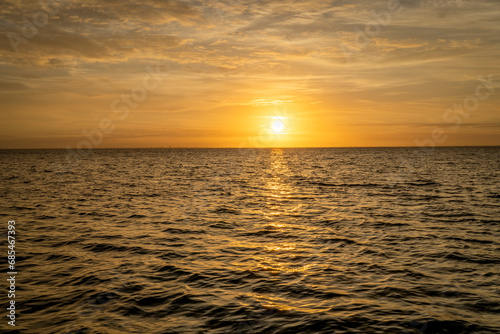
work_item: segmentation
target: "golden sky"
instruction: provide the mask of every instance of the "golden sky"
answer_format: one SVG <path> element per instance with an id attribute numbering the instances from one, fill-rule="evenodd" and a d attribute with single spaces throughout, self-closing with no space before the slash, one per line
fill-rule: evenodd
<path id="1" fill-rule="evenodd" d="M 28 1 L 0 1 L 0 148 L 131 147 L 296 147 L 466 145 L 500 145 L 500 3 L 496 0 L 464 0 L 262 1 L 230 0 L 221 1 L 129 0 L 93 1 L 54 0 Z"/>

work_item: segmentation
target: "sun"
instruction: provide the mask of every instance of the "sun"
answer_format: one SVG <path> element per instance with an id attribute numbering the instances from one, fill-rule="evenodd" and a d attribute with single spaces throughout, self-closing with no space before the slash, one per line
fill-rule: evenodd
<path id="1" fill-rule="evenodd" d="M 272 119 L 271 124 L 271 131 L 275 133 L 283 133 L 283 132 L 285 129 L 285 125 L 282 120 L 277 117 L 276 117 Z"/>

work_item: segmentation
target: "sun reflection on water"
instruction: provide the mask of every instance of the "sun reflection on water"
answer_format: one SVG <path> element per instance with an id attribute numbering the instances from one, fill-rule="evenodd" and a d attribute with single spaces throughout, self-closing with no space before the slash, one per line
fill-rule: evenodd
<path id="1" fill-rule="evenodd" d="M 267 178 L 264 183 L 265 187 L 263 194 L 266 198 L 266 209 L 261 213 L 266 220 L 264 229 L 271 232 L 277 236 L 269 241 L 264 245 L 267 255 L 258 257 L 258 267 L 272 276 L 306 275 L 314 265 L 310 263 L 305 263 L 301 256 L 301 251 L 302 247 L 297 242 L 300 238 L 299 231 L 306 227 L 300 227 L 300 221 L 295 216 L 300 214 L 302 206 L 293 196 L 296 190 L 290 180 L 292 173 L 287 160 L 285 149 L 276 148 L 269 151 L 269 164 L 265 174 Z M 291 305 L 286 307 L 294 308 Z M 282 304 L 286 300 L 281 300 Z"/>

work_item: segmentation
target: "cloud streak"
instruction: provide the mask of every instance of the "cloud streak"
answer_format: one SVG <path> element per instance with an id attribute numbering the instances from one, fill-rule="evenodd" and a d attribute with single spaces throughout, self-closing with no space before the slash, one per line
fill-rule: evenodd
<path id="1" fill-rule="evenodd" d="M 476 77 L 491 75 L 500 79 L 500 66 L 497 60 L 500 49 L 500 10 L 494 1 L 428 0 L 400 0 L 401 11 L 347 61 L 341 45 L 352 45 L 357 32 L 373 22 L 375 14 L 388 8 L 390 2 L 385 0 L 320 2 L 307 0 L 285 2 L 236 0 L 210 1 L 147 0 L 142 2 L 126 1 L 87 2 L 65 1 L 31 39 L 23 36 L 23 25 L 27 21 L 34 22 L 34 15 L 44 8 L 30 1 L 5 1 L 0 11 L 0 113 L 3 137 L 1 147 L 17 147 L 9 138 L 19 138 L 20 147 L 36 146 L 38 137 L 47 138 L 47 147 L 64 147 L 69 139 L 108 111 L 110 100 L 141 78 L 145 65 L 159 63 L 168 68 L 169 80 L 152 94 L 131 119 L 109 139 L 115 145 L 131 145 L 120 136 L 147 136 L 148 127 L 165 129 L 151 140 L 151 146 L 237 146 L 239 142 L 232 129 L 256 115 L 270 114 L 276 104 L 254 101 L 287 101 L 280 104 L 298 119 L 303 119 L 304 128 L 297 132 L 308 134 L 305 143 L 316 146 L 343 146 L 336 138 L 350 138 L 349 146 L 366 145 L 372 131 L 375 138 L 381 131 L 394 142 L 393 146 L 412 144 L 426 126 L 431 130 L 444 110 L 456 101 L 460 101 L 474 89 Z M 480 111 L 469 119 L 465 141 L 484 137 L 489 139 L 484 144 L 500 144 L 500 137 L 482 136 L 498 124 L 499 96 L 493 95 L 481 105 Z M 29 41 L 20 45 L 17 53 L 9 39 L 9 34 L 15 34 Z M 378 130 L 369 130 L 355 126 L 361 124 L 377 124 Z M 400 135 L 401 124 L 407 124 L 409 135 Z M 184 133 L 185 144 L 171 133 Z M 241 128 L 242 135 L 259 129 Z M 300 146 L 300 137 L 292 141 Z M 35 131 L 35 138 L 26 134 Z M 205 135 L 195 136 L 196 130 Z M 15 109 L 18 116 L 10 114 Z"/>

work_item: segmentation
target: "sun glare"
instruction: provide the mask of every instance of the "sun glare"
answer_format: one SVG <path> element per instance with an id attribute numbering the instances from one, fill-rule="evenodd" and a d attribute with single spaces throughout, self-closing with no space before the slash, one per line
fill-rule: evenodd
<path id="1" fill-rule="evenodd" d="M 276 118 L 271 121 L 271 130 L 275 133 L 282 133 L 285 129 L 285 125 L 281 119 Z"/>

